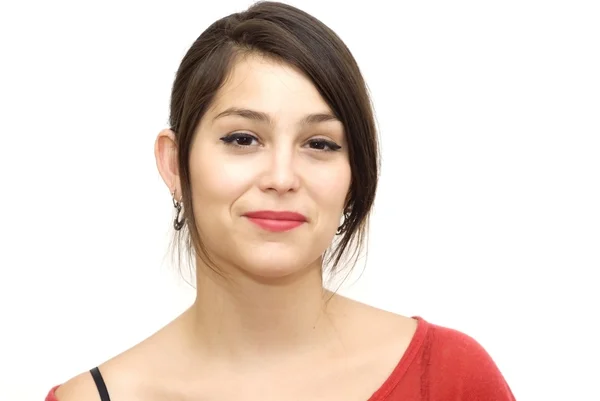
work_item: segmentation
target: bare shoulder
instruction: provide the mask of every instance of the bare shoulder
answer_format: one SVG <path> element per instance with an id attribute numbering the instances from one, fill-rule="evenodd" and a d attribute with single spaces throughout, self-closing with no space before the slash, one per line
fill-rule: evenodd
<path id="1" fill-rule="evenodd" d="M 57 401 L 100 401 L 100 397 L 93 379 L 89 372 L 84 372 L 72 378 L 58 388 L 55 393 Z"/>
<path id="2" fill-rule="evenodd" d="M 118 399 L 139 400 L 137 394 L 146 374 L 145 368 L 149 365 L 144 362 L 145 345 L 143 342 L 98 366 L 100 374 L 109 394 L 112 399 Z M 99 392 L 91 372 L 87 371 L 76 376 L 66 382 L 57 388 L 55 395 L 57 401 L 102 401 Z"/>
<path id="3" fill-rule="evenodd" d="M 359 334 L 359 338 L 365 341 L 369 344 L 377 344 L 385 347 L 390 346 L 398 350 L 405 349 L 412 339 L 417 329 L 418 321 L 415 319 L 388 311 L 348 298 L 340 296 L 336 296 L 338 305 L 337 312 L 338 321 L 346 327 L 350 328 L 351 332 Z"/>
<path id="4" fill-rule="evenodd" d="M 417 325 L 417 320 L 410 317 L 398 314 L 348 298 L 337 295 L 338 302 L 346 312 L 347 314 L 351 315 L 352 319 L 361 325 L 366 323 L 387 327 L 394 331 L 398 329 L 414 332 Z"/>
<path id="5" fill-rule="evenodd" d="M 347 361 L 346 366 L 355 366 L 354 377 L 375 389 L 379 388 L 390 376 L 405 358 L 415 335 L 418 325 L 418 321 L 409 317 L 397 314 L 343 297 L 337 297 L 333 318 L 337 331 L 347 353 Z"/>
<path id="6" fill-rule="evenodd" d="M 170 368 L 169 362 L 173 357 L 172 346 L 169 345 L 177 342 L 171 339 L 173 331 L 178 329 L 174 326 L 178 319 L 175 320 L 144 340 L 101 364 L 97 367 L 112 399 L 136 400 L 143 400 L 147 401 L 151 399 L 145 391 L 149 383 L 153 383 L 156 378 L 164 374 L 165 365 Z M 74 377 L 58 387 L 55 393 L 56 401 L 101 401 L 98 389 L 90 370 Z"/>

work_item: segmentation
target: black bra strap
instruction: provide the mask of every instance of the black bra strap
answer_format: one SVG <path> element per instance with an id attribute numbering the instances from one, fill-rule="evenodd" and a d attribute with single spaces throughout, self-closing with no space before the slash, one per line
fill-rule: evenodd
<path id="1" fill-rule="evenodd" d="M 92 369 L 91 368 L 90 372 L 93 378 L 99 393 L 101 401 L 110 401 L 110 399 L 108 391 L 106 385 L 98 367 L 96 367 Z"/>

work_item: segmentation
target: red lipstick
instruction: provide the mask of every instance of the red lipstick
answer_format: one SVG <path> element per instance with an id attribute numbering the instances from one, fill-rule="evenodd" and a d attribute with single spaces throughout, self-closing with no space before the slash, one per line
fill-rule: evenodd
<path id="1" fill-rule="evenodd" d="M 298 213 L 287 211 L 258 211 L 246 213 L 245 216 L 252 222 L 264 229 L 269 231 L 280 232 L 291 230 L 301 225 L 307 221 L 306 217 L 303 215 Z"/>

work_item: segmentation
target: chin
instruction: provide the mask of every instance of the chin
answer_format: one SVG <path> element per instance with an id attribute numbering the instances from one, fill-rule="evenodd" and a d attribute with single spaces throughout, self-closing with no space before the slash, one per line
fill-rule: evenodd
<path id="1" fill-rule="evenodd" d="M 281 243 L 279 247 L 275 247 L 265 246 L 263 249 L 245 253 L 244 255 L 238 255 L 241 257 L 237 266 L 242 266 L 244 271 L 251 276 L 267 279 L 273 279 L 289 277 L 303 273 L 316 266 L 320 269 L 320 264 L 318 260 L 318 255 L 314 258 L 308 258 L 297 249 L 281 249 Z"/>

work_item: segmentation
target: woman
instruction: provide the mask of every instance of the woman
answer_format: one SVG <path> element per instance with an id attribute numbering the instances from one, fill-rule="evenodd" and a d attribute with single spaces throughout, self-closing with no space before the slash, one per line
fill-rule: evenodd
<path id="1" fill-rule="evenodd" d="M 196 263 L 197 299 L 187 311 L 149 338 L 120 355 L 52 390 L 46 400 L 158 401 L 225 400 L 513 400 L 512 392 L 486 351 L 467 335 L 428 323 L 425 319 L 399 316 L 351 300 L 323 289 L 323 269 L 329 268 L 334 272 L 361 249 L 375 193 L 378 175 L 378 148 L 374 120 L 365 84 L 352 55 L 340 39 L 317 19 L 289 5 L 263 2 L 213 23 L 194 43 L 182 61 L 172 90 L 170 128 L 160 132 L 154 145 L 158 169 L 172 195 L 175 212 L 174 226 L 180 243 L 189 244 Z"/>

